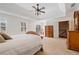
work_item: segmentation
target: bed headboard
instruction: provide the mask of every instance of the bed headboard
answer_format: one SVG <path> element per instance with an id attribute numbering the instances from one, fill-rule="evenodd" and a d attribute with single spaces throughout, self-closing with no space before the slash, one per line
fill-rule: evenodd
<path id="1" fill-rule="evenodd" d="M 29 34 L 40 35 L 36 33 L 37 32 L 31 31 L 29 31 L 25 34 Z"/>

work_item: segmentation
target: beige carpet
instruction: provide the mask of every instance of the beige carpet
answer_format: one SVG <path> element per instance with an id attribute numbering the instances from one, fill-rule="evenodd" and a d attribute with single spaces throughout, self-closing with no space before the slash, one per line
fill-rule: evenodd
<path id="1" fill-rule="evenodd" d="M 79 52 L 75 51 L 74 51 L 67 49 L 67 47 L 66 40 L 68 39 L 60 38 L 45 38 L 41 41 L 43 46 L 43 51 L 40 51 L 36 54 L 39 55 L 79 55 Z"/>

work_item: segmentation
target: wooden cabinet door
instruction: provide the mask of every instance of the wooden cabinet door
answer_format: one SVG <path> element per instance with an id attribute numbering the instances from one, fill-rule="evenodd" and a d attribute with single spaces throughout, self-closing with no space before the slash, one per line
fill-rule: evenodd
<path id="1" fill-rule="evenodd" d="M 79 51 L 79 31 L 69 31 L 69 40 L 68 38 L 69 49 L 70 49 L 74 50 Z"/>
<path id="2" fill-rule="evenodd" d="M 79 29 L 79 15 L 78 17 L 78 21 L 77 19 L 78 25 L 78 31 Z"/>
<path id="3" fill-rule="evenodd" d="M 79 11 L 75 11 L 74 14 L 74 26 L 75 30 L 79 30 Z"/>
<path id="4" fill-rule="evenodd" d="M 48 37 L 53 37 L 53 26 L 45 26 L 45 36 Z"/>

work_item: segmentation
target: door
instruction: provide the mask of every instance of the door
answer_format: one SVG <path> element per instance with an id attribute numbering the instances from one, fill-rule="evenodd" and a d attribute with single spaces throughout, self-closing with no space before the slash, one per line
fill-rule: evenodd
<path id="1" fill-rule="evenodd" d="M 67 32 L 69 29 L 69 21 L 63 21 L 59 22 L 59 37 L 62 38 L 67 38 Z"/>
<path id="2" fill-rule="evenodd" d="M 53 37 L 53 26 L 49 25 L 51 26 L 45 26 L 45 36 L 48 37 Z"/>

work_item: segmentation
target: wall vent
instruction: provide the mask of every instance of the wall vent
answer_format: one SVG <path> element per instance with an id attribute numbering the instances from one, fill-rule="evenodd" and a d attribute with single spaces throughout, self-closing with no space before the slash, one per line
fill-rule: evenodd
<path id="1" fill-rule="evenodd" d="M 77 3 L 72 3 L 71 6 L 71 8 L 75 6 L 76 4 Z"/>

